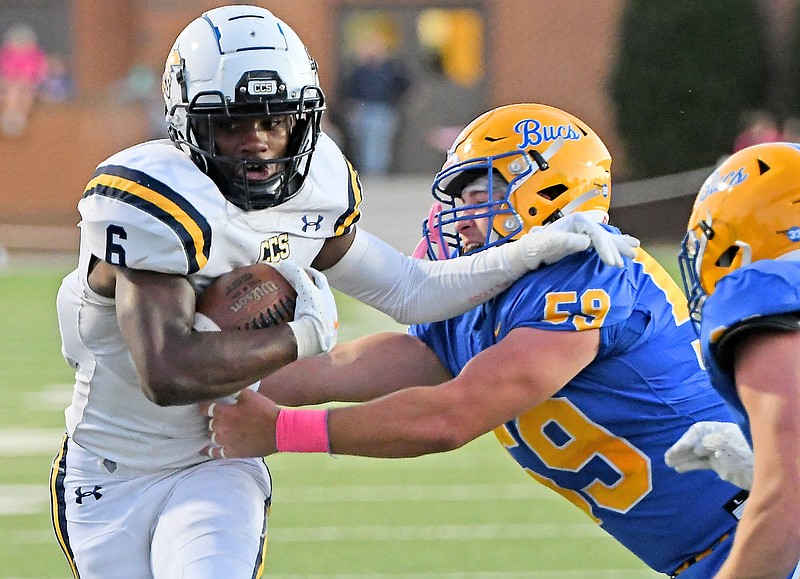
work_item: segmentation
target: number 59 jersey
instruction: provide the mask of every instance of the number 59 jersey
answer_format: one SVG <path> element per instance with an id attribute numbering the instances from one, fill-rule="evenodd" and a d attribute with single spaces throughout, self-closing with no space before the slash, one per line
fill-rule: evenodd
<path id="1" fill-rule="evenodd" d="M 494 430 L 499 441 L 530 476 L 571 501 L 653 569 L 669 574 L 736 527 L 737 488 L 721 480 L 712 470 L 679 474 L 664 463 L 663 454 L 694 422 L 706 420 L 732 421 L 725 404 L 712 388 L 700 363 L 684 295 L 665 271 L 645 252 L 637 249 L 637 257 L 622 269 L 604 265 L 594 252 L 581 252 L 525 276 L 500 296 L 453 320 L 412 327 L 412 332 L 429 345 L 456 376 L 472 357 L 499 341 L 517 326 L 553 331 L 600 330 L 599 352 L 593 361 L 552 397 Z M 530 351 L 530 364 L 537 365 L 536 351 Z"/>
<path id="2" fill-rule="evenodd" d="M 186 276 L 198 293 L 213 279 L 237 267 L 261 261 L 272 262 L 288 259 L 308 267 L 327 239 L 350 232 L 360 215 L 361 192 L 356 174 L 332 140 L 323 134 L 319 140 L 307 179 L 298 193 L 280 206 L 246 213 L 226 200 L 211 179 L 199 170 L 189 157 L 167 140 L 146 142 L 118 153 L 99 165 L 78 206 L 81 214 L 81 244 L 78 268 L 63 281 L 57 301 L 64 356 L 77 373 L 72 402 L 65 412 L 68 435 L 77 443 L 94 454 L 132 468 L 153 470 L 191 465 L 203 460 L 199 453 L 206 443 L 206 421 L 195 405 L 160 407 L 147 399 L 140 388 L 135 367 L 119 329 L 114 300 L 97 294 L 90 288 L 87 280 L 90 264 L 99 259 L 117 266 Z"/>

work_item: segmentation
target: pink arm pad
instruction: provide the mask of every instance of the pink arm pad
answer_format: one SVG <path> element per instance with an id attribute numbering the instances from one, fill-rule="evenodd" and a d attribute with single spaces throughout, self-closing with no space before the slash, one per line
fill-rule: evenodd
<path id="1" fill-rule="evenodd" d="M 281 408 L 277 417 L 275 434 L 277 450 L 281 452 L 319 452 L 330 453 L 327 425 L 328 409 L 305 409 Z"/>

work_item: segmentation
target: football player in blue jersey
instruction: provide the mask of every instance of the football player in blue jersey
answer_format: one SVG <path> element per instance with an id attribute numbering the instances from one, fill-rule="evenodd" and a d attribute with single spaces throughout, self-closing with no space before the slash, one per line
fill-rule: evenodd
<path id="1" fill-rule="evenodd" d="M 727 479 L 752 489 L 728 559 L 716 577 L 723 578 L 744 577 L 783 578 L 800 560 L 800 400 L 800 167 L 800 143 L 771 143 L 751 146 L 732 155 L 707 178 L 695 201 L 679 259 L 681 264 L 690 311 L 701 340 L 703 357 L 714 385 L 731 406 L 741 430 L 733 431 L 733 424 L 697 423 L 667 454 L 668 461 L 680 469 L 711 468 Z M 743 432 L 753 451 L 739 443 Z"/>
<path id="2" fill-rule="evenodd" d="M 327 283 L 405 322 L 428 321 L 459 314 L 507 287 L 527 271 L 594 244 L 610 263 L 621 263 L 633 243 L 580 219 L 524 238 L 519 245 L 440 264 L 411 259 L 357 228 L 362 194 L 357 173 L 319 124 L 326 105 L 314 61 L 292 28 L 261 7 L 239 5 L 214 8 L 193 21 L 179 34 L 167 58 L 163 81 L 169 139 L 149 141 L 117 153 L 99 165 L 79 201 L 81 232 L 79 264 L 60 286 L 57 304 L 64 356 L 75 371 L 74 395 L 65 415 L 67 436 L 52 468 L 51 485 L 53 526 L 75 577 L 156 578 L 252 578 L 263 574 L 271 480 L 262 460 L 230 460 L 222 467 L 197 453 L 205 446 L 207 420 L 197 415 L 195 402 L 231 395 L 286 363 L 331 349 L 336 337 L 336 307 Z M 196 296 L 215 278 L 235 268 L 258 262 L 276 263 L 297 287 L 300 297 L 294 319 L 285 325 L 249 331 L 194 331 L 214 327 L 195 324 Z M 459 295 L 446 302 L 433 298 L 443 292 Z"/>
<path id="3" fill-rule="evenodd" d="M 711 577 L 728 554 L 747 493 L 705 469 L 682 475 L 666 465 L 662 455 L 687 428 L 699 421 L 732 422 L 732 415 L 703 370 L 684 295 L 663 268 L 641 249 L 621 268 L 608 267 L 591 250 L 576 254 L 524 276 L 505 292 L 464 314 L 444 321 L 412 326 L 409 334 L 385 333 L 336 346 L 329 354 L 292 363 L 262 381 L 259 393 L 246 391 L 234 405 L 212 404 L 209 408 L 212 455 L 259 456 L 275 452 L 324 452 L 379 457 L 407 457 L 455 449 L 489 431 L 531 477 L 563 495 L 654 570 L 684 579 Z M 429 256 L 437 261 L 514 244 L 526 231 L 558 221 L 578 212 L 598 222 L 606 221 L 610 201 L 611 157 L 603 142 L 587 125 L 569 113 L 541 104 L 519 104 L 496 108 L 473 121 L 458 135 L 432 188 L 439 206 L 423 226 Z M 371 402 L 329 409 L 287 407 L 331 400 Z"/>

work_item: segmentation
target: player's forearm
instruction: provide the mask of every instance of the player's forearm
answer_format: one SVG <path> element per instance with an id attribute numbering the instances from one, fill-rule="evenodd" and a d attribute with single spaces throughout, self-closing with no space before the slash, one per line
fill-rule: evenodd
<path id="1" fill-rule="evenodd" d="M 751 495 L 745 509 L 745 513 L 738 527 L 733 547 L 725 563 L 716 576 L 716 579 L 770 578 L 783 579 L 789 575 L 800 559 L 800 534 L 797 527 L 796 509 L 792 504 L 788 507 L 779 500 L 765 506 L 759 497 Z M 751 503 L 754 499 L 760 502 Z"/>
<path id="2" fill-rule="evenodd" d="M 215 332 L 194 332 L 180 339 L 166 342 L 162 349 L 137 362 L 142 389 L 150 400 L 162 406 L 189 404 L 232 394 L 257 381 L 264 375 L 272 373 L 296 359 L 297 351 L 292 332 L 286 325 L 258 330 Z"/>
<path id="3" fill-rule="evenodd" d="M 331 453 L 336 454 L 389 458 L 414 457 L 426 454 L 449 451 L 462 446 L 483 432 L 470 432 L 465 420 L 459 418 L 457 400 L 448 400 L 427 387 L 413 387 L 362 405 L 331 409 L 328 415 L 328 434 Z"/>
<path id="4" fill-rule="evenodd" d="M 800 527 L 796 524 L 800 517 L 800 482 L 797 476 L 796 453 L 786 454 L 793 446 L 770 434 L 764 439 L 764 431 L 758 428 L 754 433 L 754 473 L 752 489 L 744 510 L 743 516 L 738 526 L 732 550 L 719 574 L 721 578 L 774 577 L 784 579 L 800 560 Z M 762 448 L 767 452 L 759 452 Z"/>
<path id="5" fill-rule="evenodd" d="M 335 266 L 325 271 L 332 286 L 406 324 L 437 321 L 460 315 L 507 288 L 526 271 L 511 267 L 503 251 L 485 251 L 468 257 L 433 262 L 409 258 L 369 233 L 359 230 L 353 245 Z M 443 299 L 429 299 L 432 295 L 443 296 Z"/>

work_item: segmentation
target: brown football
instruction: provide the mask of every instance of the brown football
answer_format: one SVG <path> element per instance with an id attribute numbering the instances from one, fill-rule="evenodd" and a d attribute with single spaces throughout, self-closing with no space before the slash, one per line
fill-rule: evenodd
<path id="1" fill-rule="evenodd" d="M 200 296 L 197 303 L 196 311 L 208 317 L 224 330 L 265 328 L 293 320 L 297 294 L 294 288 L 278 270 L 266 263 L 257 263 L 238 268 L 215 279 Z"/>

